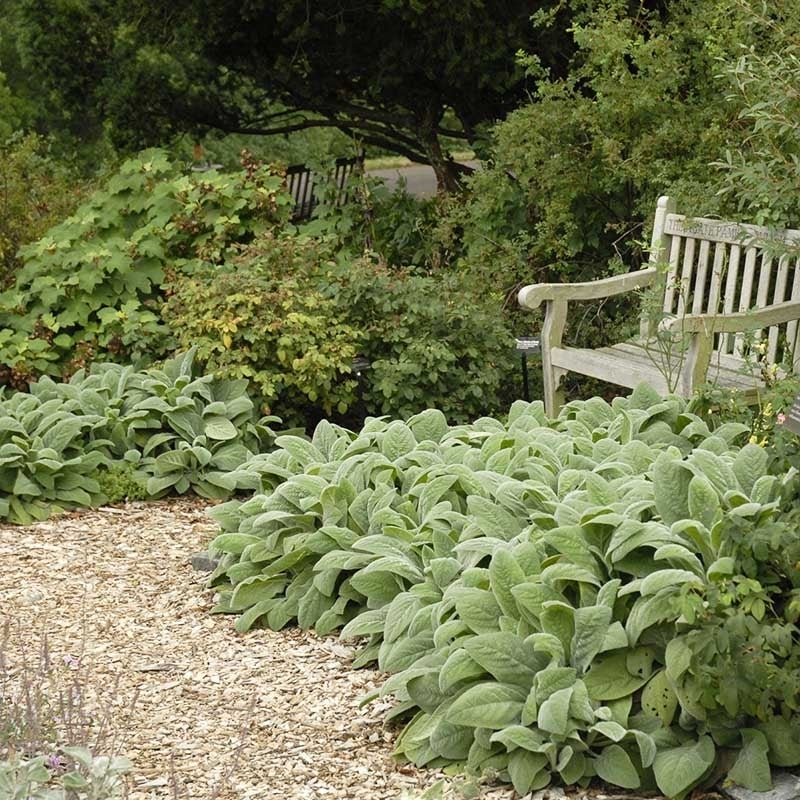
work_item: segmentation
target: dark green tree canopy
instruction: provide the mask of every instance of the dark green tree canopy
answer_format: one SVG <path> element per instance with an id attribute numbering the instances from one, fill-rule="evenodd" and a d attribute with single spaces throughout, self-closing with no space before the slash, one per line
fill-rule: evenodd
<path id="1" fill-rule="evenodd" d="M 84 120 L 109 123 L 114 140 L 126 149 L 160 143 L 176 132 L 214 128 L 229 132 L 272 134 L 319 126 L 336 127 L 364 141 L 433 165 L 442 183 L 450 185 L 456 173 L 442 140 L 475 142 L 487 125 L 502 117 L 526 95 L 526 75 L 515 59 L 519 50 L 535 53 L 544 67 L 560 75 L 570 55 L 570 37 L 553 33 L 566 30 L 566 20 L 543 33 L 531 24 L 532 13 L 557 9 L 552 0 L 464 0 L 456 4 L 442 0 L 319 0 L 195 0 L 111 2 L 107 0 L 20 0 L 25 29 L 25 60 L 31 69 L 41 70 L 41 81 Z M 76 24 L 86 33 L 72 38 Z M 70 69 L 54 68 L 62 58 Z"/>

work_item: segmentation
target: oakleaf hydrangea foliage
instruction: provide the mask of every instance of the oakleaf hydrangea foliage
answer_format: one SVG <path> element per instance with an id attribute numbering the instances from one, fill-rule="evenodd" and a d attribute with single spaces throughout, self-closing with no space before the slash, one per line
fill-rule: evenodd
<path id="1" fill-rule="evenodd" d="M 554 782 L 587 784 L 594 777 L 627 789 L 656 789 L 675 799 L 722 775 L 757 790 L 770 786 L 770 765 L 800 765 L 800 654 L 796 631 L 800 546 L 791 526 L 780 518 L 781 505 L 795 486 L 795 474 L 768 475 L 765 452 L 747 441 L 746 426 L 728 422 L 713 431 L 678 398 L 662 400 L 642 386 L 630 398 L 569 403 L 556 420 L 546 419 L 540 403 L 515 402 L 506 421 L 489 418 L 451 428 L 441 413 L 431 408 L 403 422 L 371 418 L 357 435 L 323 421 L 310 440 L 279 435 L 274 452 L 257 456 L 238 471 L 258 490 L 250 499 L 226 503 L 211 512 L 223 529 L 211 546 L 223 559 L 211 580 L 221 594 L 216 611 L 238 614 L 238 630 L 260 624 L 278 629 L 292 622 L 324 634 L 342 627 L 344 636 L 366 639 L 354 666 L 372 663 L 391 675 L 376 694 L 396 701 L 389 717 L 405 721 L 396 752 L 416 764 L 496 773 L 523 794 Z"/>
<path id="2" fill-rule="evenodd" d="M 24 265 L 17 273 L 15 283 L 0 296 L 0 361 L 6 368 L 5 380 L 18 387 L 39 374 L 68 375 L 92 362 L 94 357 L 123 356 L 129 361 L 151 361 L 174 350 L 170 332 L 160 318 L 159 310 L 165 287 L 177 274 L 190 273 L 196 265 L 223 264 L 236 247 L 287 220 L 292 200 L 285 190 L 283 176 L 244 157 L 242 171 L 229 174 L 184 174 L 162 151 L 153 148 L 125 162 L 114 176 L 63 222 L 49 230 L 44 237 L 20 250 Z"/>

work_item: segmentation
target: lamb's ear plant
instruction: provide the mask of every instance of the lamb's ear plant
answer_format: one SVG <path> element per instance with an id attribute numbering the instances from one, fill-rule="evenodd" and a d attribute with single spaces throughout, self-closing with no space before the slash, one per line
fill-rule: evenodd
<path id="1" fill-rule="evenodd" d="M 220 380 L 211 375 L 197 376 L 194 364 L 194 351 L 190 350 L 156 368 L 138 372 L 115 364 L 98 364 L 62 383 L 45 378 L 32 385 L 31 394 L 17 393 L 0 403 L 0 516 L 22 524 L 42 519 L 56 511 L 77 506 L 94 506 L 109 499 L 102 487 L 110 488 L 112 499 L 155 497 L 192 491 L 206 498 L 223 499 L 240 490 L 257 488 L 253 471 L 239 469 L 256 454 L 271 448 L 276 435 L 271 427 L 280 420 L 271 416 L 258 420 L 244 380 Z"/>
<path id="2" fill-rule="evenodd" d="M 66 409 L 58 398 L 43 402 L 36 397 L 20 393 L 0 402 L 0 515 L 14 522 L 25 524 L 45 518 L 55 511 L 76 506 L 90 506 L 101 499 L 100 486 L 90 475 L 102 464 L 107 463 L 109 457 L 100 449 L 85 448 L 87 433 L 101 420 L 95 415 L 74 413 Z"/>
<path id="3" fill-rule="evenodd" d="M 50 760 L 43 756 L 25 760 L 16 757 L 9 761 L 0 761 L 0 796 L 6 800 L 68 800 L 79 797 L 88 800 L 115 800 L 126 796 L 125 776 L 132 768 L 131 762 L 123 757 L 94 756 L 86 748 L 68 747 L 63 750 L 63 761 L 72 760 L 74 767 L 64 771 L 59 767 L 53 767 Z"/>
<path id="4" fill-rule="evenodd" d="M 764 450 L 747 442 L 747 426 L 729 423 L 712 430 L 678 398 L 663 398 L 641 386 L 629 398 L 569 403 L 555 421 L 546 419 L 540 404 L 515 403 L 506 421 L 484 418 L 468 426 L 449 427 L 434 410 L 402 423 L 371 418 L 357 434 L 322 423 L 311 440 L 278 436 L 274 453 L 254 459 L 249 468 L 256 495 L 213 509 L 223 530 L 211 546 L 222 558 L 212 581 L 221 595 L 217 610 L 239 614 L 237 627 L 301 625 L 365 640 L 355 666 L 371 663 L 392 674 L 375 694 L 396 701 L 388 717 L 405 720 L 396 754 L 417 764 L 495 773 L 523 795 L 556 782 L 585 785 L 595 777 L 626 789 L 654 789 L 677 799 L 722 774 L 755 790 L 768 784 L 770 765 L 800 764 L 798 699 L 796 693 L 800 651 L 790 629 L 800 547 L 780 512 L 796 486 L 796 474 L 769 475 Z"/>

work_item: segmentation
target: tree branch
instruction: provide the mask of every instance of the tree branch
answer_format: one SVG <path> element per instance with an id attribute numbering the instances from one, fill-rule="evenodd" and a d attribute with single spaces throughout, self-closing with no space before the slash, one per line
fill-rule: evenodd
<path id="1" fill-rule="evenodd" d="M 326 119 L 314 120 L 306 120 L 294 124 L 264 128 L 238 125 L 226 123 L 220 120 L 213 122 L 207 119 L 197 120 L 206 125 L 219 128 L 228 133 L 232 133 L 250 135 L 267 136 L 283 134 L 304 130 L 316 127 L 341 127 L 341 123 L 331 120 Z"/>

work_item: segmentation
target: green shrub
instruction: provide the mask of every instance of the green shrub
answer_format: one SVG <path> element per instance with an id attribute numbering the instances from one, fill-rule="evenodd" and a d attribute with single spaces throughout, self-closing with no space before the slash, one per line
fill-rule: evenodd
<path id="1" fill-rule="evenodd" d="M 6 287 L 14 278 L 22 263 L 17 254 L 21 247 L 40 238 L 49 229 L 73 212 L 87 191 L 86 182 L 81 181 L 64 166 L 50 156 L 46 139 L 35 135 L 17 136 L 7 140 L 0 133 L 0 286 Z"/>
<path id="2" fill-rule="evenodd" d="M 508 389 L 513 380 L 513 339 L 495 298 L 482 296 L 477 288 L 462 285 L 458 278 L 445 275 L 423 276 L 388 267 L 364 257 L 341 268 L 332 267 L 321 289 L 335 300 L 338 306 L 348 309 L 348 321 L 364 332 L 363 354 L 371 361 L 371 368 L 366 374 L 365 403 L 371 413 L 407 417 L 427 407 L 439 407 L 450 420 L 464 421 L 502 407 L 508 401 Z"/>
<path id="3" fill-rule="evenodd" d="M 743 47 L 756 40 L 750 20 L 754 13 L 748 4 L 705 0 L 699 4 L 672 3 L 655 11 L 614 2 L 597 7 L 580 3 L 569 4 L 575 48 L 565 73 L 544 74 L 534 55 L 524 60 L 530 71 L 532 99 L 494 127 L 491 152 L 483 171 L 472 177 L 466 196 L 442 214 L 436 233 L 443 259 L 480 282 L 484 290 L 508 299 L 507 307 L 514 312 L 516 290 L 523 284 L 591 280 L 639 268 L 643 261 L 656 199 L 665 193 L 675 197 L 682 211 L 706 216 L 735 213 L 741 185 L 738 171 L 732 170 L 728 197 L 718 193 L 726 182 L 717 165 L 727 149 L 753 138 L 763 144 L 792 138 L 791 105 L 771 106 L 771 131 L 752 138 L 737 115 L 742 107 L 741 97 L 730 97 L 730 83 L 718 74 L 729 64 L 733 74 Z M 567 323 L 566 342 L 584 347 L 601 346 L 629 334 L 638 301 L 631 294 L 581 306 Z M 753 157 L 747 187 L 775 197 L 775 205 L 793 203 L 789 180 L 781 184 L 788 191 L 778 192 Z M 519 333 L 541 327 L 541 317 L 513 314 Z M 753 68 L 775 37 L 765 34 L 746 65 Z M 771 152 L 776 166 L 785 152 L 785 178 L 792 172 L 792 147 Z M 792 92 L 782 90 L 777 69 L 772 70 L 771 100 Z M 751 88 L 760 88 L 765 73 L 761 69 Z M 549 16 L 540 13 L 533 22 L 546 25 Z M 751 94 L 757 112 L 762 93 Z M 769 111 L 762 108 L 759 124 L 765 123 Z"/>
<path id="4" fill-rule="evenodd" d="M 195 346 L 205 369 L 225 378 L 247 378 L 254 393 L 265 404 L 265 411 L 276 410 L 285 421 L 302 423 L 317 408 L 327 415 L 346 412 L 355 400 L 355 382 L 351 377 L 351 364 L 365 335 L 348 321 L 352 310 L 323 296 L 318 286 L 319 262 L 329 255 L 326 247 L 311 240 L 290 237 L 276 238 L 266 234 L 222 268 L 209 265 L 180 277 L 169 287 L 169 297 L 163 309 L 163 318 L 182 347 Z"/>
<path id="5" fill-rule="evenodd" d="M 444 276 L 422 276 L 385 266 L 371 258 L 333 260 L 329 242 L 306 238 L 261 236 L 222 269 L 207 265 L 174 281 L 162 317 L 182 347 L 194 346 L 206 370 L 230 378 L 246 377 L 266 407 L 294 425 L 320 414 L 344 414 L 353 408 L 358 395 L 351 369 L 356 354 L 366 356 L 372 366 L 364 375 L 364 401 L 369 412 L 406 417 L 428 406 L 439 406 L 451 419 L 464 420 L 503 405 L 512 372 L 513 342 L 496 303 Z"/>
<path id="6" fill-rule="evenodd" d="M 770 765 L 800 765 L 797 667 L 800 649 L 789 625 L 796 617 L 798 537 L 793 526 L 778 519 L 779 506 L 796 487 L 796 473 L 769 475 L 765 450 L 747 441 L 748 427 L 731 421 L 713 431 L 679 399 L 661 400 L 642 386 L 629 398 L 568 403 L 556 421 L 545 418 L 540 403 L 515 403 L 506 422 L 484 417 L 471 425 L 449 427 L 442 412 L 428 409 L 407 422 L 370 419 L 358 434 L 321 422 L 311 440 L 278 436 L 278 449 L 243 466 L 263 492 L 213 509 L 223 530 L 210 546 L 223 557 L 211 581 L 220 590 L 219 612 L 237 613 L 240 631 L 261 623 L 277 629 L 293 621 L 324 634 L 344 625 L 344 635 L 369 638 L 355 666 L 377 660 L 379 669 L 392 674 L 377 694 L 397 701 L 389 716 L 408 721 L 397 742 L 397 754 L 421 766 L 460 765 L 473 772 L 493 771 L 523 794 L 557 781 L 586 785 L 594 777 L 627 789 L 656 789 L 675 799 L 723 773 L 753 789 L 767 788 Z"/>
<path id="7" fill-rule="evenodd" d="M 107 468 L 98 470 L 93 476 L 100 487 L 100 491 L 107 502 L 113 504 L 122 501 L 144 500 L 148 498 L 146 481 L 141 477 L 135 465 L 127 462 L 117 463 L 112 463 Z"/>
<path id="8" fill-rule="evenodd" d="M 24 262 L 12 288 L 0 296 L 0 360 L 10 370 L 12 383 L 18 384 L 39 374 L 68 375 L 92 361 L 122 358 L 141 364 L 168 354 L 175 347 L 159 315 L 162 287 L 177 274 L 190 271 L 195 264 L 223 264 L 233 247 L 285 220 L 291 200 L 282 188 L 283 177 L 245 158 L 243 171 L 229 175 L 212 173 L 181 175 L 160 150 L 149 150 L 126 162 L 103 189 L 96 191 L 72 216 L 20 252 Z"/>
<path id="9" fill-rule="evenodd" d="M 723 77 L 729 79 L 730 101 L 740 108 L 737 135 L 730 136 L 729 146 L 716 164 L 723 172 L 722 192 L 726 199 L 758 224 L 780 228 L 797 227 L 800 216 L 798 164 L 800 157 L 800 123 L 797 118 L 800 110 L 800 15 L 795 4 L 780 4 L 770 10 L 742 2 L 740 10 L 754 35 L 742 43 L 738 53 L 723 64 Z"/>
<path id="10" fill-rule="evenodd" d="M 414 274 L 414 268 L 392 270 L 370 257 L 354 259 L 347 248 L 356 234 L 338 227 L 357 212 L 341 210 L 336 225 L 323 216 L 297 236 L 293 227 L 277 233 L 292 205 L 280 175 L 246 159 L 241 173 L 181 175 L 161 151 L 151 150 L 125 163 L 104 189 L 97 191 L 73 216 L 21 251 L 25 262 L 13 286 L 0 296 L 0 381 L 21 390 L 39 375 L 67 377 L 95 362 L 124 361 L 142 368 L 179 350 L 194 347 L 204 368 L 222 378 L 247 378 L 264 407 L 297 424 L 332 414 L 352 414 L 358 389 L 351 369 L 354 355 L 365 355 L 372 363 L 363 397 L 372 412 L 407 416 L 431 404 L 441 407 L 451 419 L 462 420 L 503 405 L 510 372 L 511 337 L 500 315 L 500 297 L 463 286 L 454 276 Z M 369 222 L 370 231 L 383 230 L 388 254 L 417 258 L 421 242 L 413 221 L 401 230 L 410 202 L 403 201 L 388 217 Z M 319 239 L 306 235 L 317 223 Z"/>

